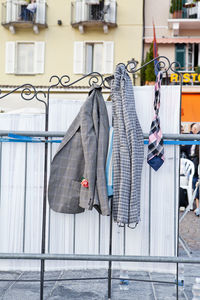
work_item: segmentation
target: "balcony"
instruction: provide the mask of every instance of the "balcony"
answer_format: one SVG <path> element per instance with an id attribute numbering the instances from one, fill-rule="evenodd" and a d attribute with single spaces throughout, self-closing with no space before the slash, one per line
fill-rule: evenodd
<path id="1" fill-rule="evenodd" d="M 171 12 L 168 20 L 168 24 L 169 28 L 173 30 L 173 35 L 175 36 L 179 35 L 179 31 L 182 30 L 196 30 L 200 29 L 200 2 L 193 2 L 190 0 L 181 6 L 179 10 L 177 7 L 170 8 Z"/>
<path id="2" fill-rule="evenodd" d="M 77 28 L 79 28 L 80 33 L 84 33 L 84 27 L 102 27 L 104 31 L 104 33 L 107 33 L 109 27 L 116 27 L 117 25 L 117 5 L 116 1 L 110 1 L 110 3 L 106 5 L 104 5 L 104 1 L 95 0 L 95 2 L 87 1 L 84 2 L 80 1 L 72 2 L 71 5 L 71 23 L 72 27 Z M 97 4 L 92 4 L 92 3 L 96 3 Z"/>
<path id="3" fill-rule="evenodd" d="M 36 12 L 34 13 L 33 13 L 26 9 L 27 5 L 22 4 L 20 4 L 24 2 L 18 3 L 14 2 L 11 0 L 4 3 L 2 3 L 2 20 L 1 24 L 6 28 L 8 28 L 14 35 L 16 31 L 16 27 L 17 29 L 24 28 L 32 28 L 35 33 L 38 34 L 40 28 L 45 28 L 47 27 L 46 20 L 46 5 L 45 1 L 37 2 Z"/>

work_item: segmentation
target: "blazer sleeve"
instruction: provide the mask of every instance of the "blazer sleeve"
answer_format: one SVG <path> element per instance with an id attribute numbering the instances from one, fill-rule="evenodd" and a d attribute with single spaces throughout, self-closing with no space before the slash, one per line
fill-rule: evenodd
<path id="1" fill-rule="evenodd" d="M 81 134 L 83 150 L 85 163 L 85 167 L 84 171 L 83 176 L 87 180 L 89 184 L 88 188 L 81 187 L 80 196 L 80 204 L 79 202 L 80 207 L 88 209 L 92 209 L 95 193 L 96 173 L 96 169 L 97 165 L 96 164 L 97 142 L 97 137 L 93 121 L 93 98 L 96 92 L 95 89 L 90 95 L 86 105 L 83 108 L 81 115 Z"/>

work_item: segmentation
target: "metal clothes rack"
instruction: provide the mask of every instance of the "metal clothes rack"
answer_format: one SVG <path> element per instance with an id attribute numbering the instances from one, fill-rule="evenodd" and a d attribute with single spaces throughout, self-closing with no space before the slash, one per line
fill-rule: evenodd
<path id="1" fill-rule="evenodd" d="M 105 78 L 99 72 L 91 72 L 72 82 L 70 82 L 70 78 L 67 74 L 60 77 L 53 75 L 50 79 L 51 84 L 46 92 L 40 90 L 36 90 L 36 87 L 30 84 L 25 84 L 18 87 L 6 94 L 2 95 L 0 89 L 0 100 L 14 93 L 18 90 L 21 90 L 21 97 L 23 100 L 30 101 L 34 99 L 43 103 L 45 107 L 45 132 L 48 132 L 49 110 L 49 101 L 51 90 L 59 85 L 64 88 L 68 88 L 73 85 L 86 78 L 89 78 L 88 81 L 90 87 L 94 83 L 106 89 L 111 89 L 107 84 L 107 81 L 115 77 L 113 75 Z M 30 255 L 28 254 L 7 255 L 2 254 L 0 258 L 9 259 L 7 258 L 21 259 L 31 257 L 34 259 L 38 259 L 41 261 L 40 270 L 40 300 L 44 300 L 44 287 L 45 259 L 57 259 L 55 258 L 51 258 L 51 254 L 47 257 L 45 253 L 46 247 L 45 243 L 46 237 L 46 227 L 47 183 L 48 148 L 48 137 L 46 134 L 45 139 L 44 164 L 44 182 L 43 197 L 42 220 L 42 231 L 41 254 Z M 170 63 L 169 59 L 165 56 L 159 56 L 138 68 L 137 67 L 138 62 L 133 59 L 126 64 L 120 63 L 124 65 L 127 71 L 133 75 L 153 62 L 157 71 L 162 70 L 168 79 L 168 71 L 172 71 L 178 75 L 180 79 L 180 104 L 181 102 L 182 85 L 183 79 L 182 74 L 176 70 L 181 68 L 180 67 L 179 63 L 175 62 Z M 108 279 L 108 299 L 111 299 L 111 283 L 113 279 L 120 279 L 118 278 L 112 278 L 112 261 L 123 261 L 123 257 L 116 259 L 112 256 L 112 201 L 111 204 L 110 225 L 109 250 L 109 256 L 98 255 L 98 258 L 90 259 L 86 257 L 85 260 L 100 260 L 98 261 L 104 260 L 109 262 L 108 267 L 108 277 L 104 278 L 86 278 L 89 279 Z M 176 282 L 174 283 L 165 281 L 161 283 L 176 284 L 176 299 L 178 299 L 178 264 L 180 260 L 173 260 L 176 264 Z M 63 259 L 84 260 L 84 258 L 79 255 L 74 255 L 71 257 L 67 255 Z M 178 242 L 179 240 L 179 228 L 177 228 L 177 235 L 176 240 L 177 250 L 177 255 L 179 256 Z M 147 260 L 145 260 L 143 256 L 143 261 L 148 261 L 152 261 L 149 256 Z M 129 260 L 124 257 L 125 261 L 135 261 L 133 260 Z M 157 257 L 154 261 L 160 261 Z M 156 282 L 151 280 L 146 280 L 149 282 Z M 181 116 L 181 108 L 180 110 L 180 118 Z M 19 280 L 23 282 L 27 280 Z M 139 280 L 137 279 L 129 279 L 132 280 Z M 178 219 L 179 217 L 179 211 L 178 213 Z M 80 281 L 80 278 L 76 279 Z M 55 83 L 51 82 L 55 81 Z"/>

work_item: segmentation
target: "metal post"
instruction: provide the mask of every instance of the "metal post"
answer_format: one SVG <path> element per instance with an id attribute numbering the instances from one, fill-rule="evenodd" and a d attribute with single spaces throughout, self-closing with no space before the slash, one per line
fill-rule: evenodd
<path id="1" fill-rule="evenodd" d="M 152 205 L 151 200 L 151 181 L 152 183 L 151 178 L 151 168 L 149 165 L 149 221 L 148 219 L 149 223 L 149 238 L 148 253 L 149 257 L 151 254 L 151 203 Z"/>
<path id="2" fill-rule="evenodd" d="M 51 241 L 50 243 L 51 239 L 51 224 L 50 226 L 51 222 L 51 210 L 49 206 L 48 215 L 48 253 L 50 253 L 51 245 Z M 53 152 L 52 147 L 52 143 L 50 143 L 50 156 L 49 160 L 50 158 L 50 164 L 52 160 L 52 150 Z M 50 137 L 51 142 L 52 141 L 52 137 Z"/>
<path id="3" fill-rule="evenodd" d="M 174 145 L 174 254 L 176 257 L 177 253 L 176 254 L 177 250 L 177 245 L 176 247 L 177 240 L 176 236 L 177 230 L 176 222 L 177 206 L 177 200 L 176 195 L 177 197 L 176 184 L 177 180 L 176 175 L 176 170 L 177 166 L 176 161 L 177 157 L 176 159 L 176 145 Z"/>
<path id="4" fill-rule="evenodd" d="M 0 206 L 1 204 L 1 181 L 2 167 L 2 141 L 0 144 Z"/>
<path id="5" fill-rule="evenodd" d="M 112 261 L 109 261 L 108 274 L 108 300 L 111 300 L 111 295 L 112 285 L 111 287 L 112 281 L 112 277 L 111 279 L 112 273 Z M 112 255 L 112 203 L 113 198 L 111 196 L 110 201 L 111 205 L 110 220 L 110 225 L 109 242 L 109 255 Z"/>
<path id="6" fill-rule="evenodd" d="M 46 234 L 46 212 L 47 188 L 47 175 L 48 155 L 48 144 L 47 142 L 48 138 L 46 135 L 45 139 L 46 143 L 45 141 L 44 161 L 44 179 L 43 198 L 43 202 L 42 221 L 42 234 L 41 253 L 44 254 L 45 254 L 45 250 Z M 43 259 L 41 259 L 40 278 L 40 300 L 43 300 L 44 288 L 44 280 L 45 264 L 45 260 Z M 50 87 L 48 90 L 48 94 L 47 103 L 45 106 L 45 131 L 48 131 L 48 123 L 49 103 L 49 97 Z"/>
<path id="7" fill-rule="evenodd" d="M 25 251 L 25 246 L 26 230 L 26 209 L 27 187 L 27 159 L 28 145 L 26 141 L 25 146 L 25 168 L 24 185 L 24 203 L 23 220 L 23 243 L 22 250 L 24 254 Z"/>
<path id="8" fill-rule="evenodd" d="M 174 213 L 176 216 L 176 211 L 177 207 L 176 202 L 176 175 L 175 177 L 176 171 L 176 145 L 174 145 L 174 185 L 175 183 L 174 190 L 174 203 L 175 201 L 174 206 L 175 211 Z M 176 265 L 176 299 L 178 300 L 178 262 Z M 178 245 L 175 244 L 175 250 L 177 246 L 178 247 L 179 247 L 179 239 L 176 239 L 175 237 L 175 243 L 178 243 L 176 244 Z M 179 214 L 179 192 L 178 194 L 178 216 Z M 179 255 L 178 252 L 179 251 L 177 247 L 177 255 Z M 176 231 L 176 225 L 175 223 L 174 228 Z M 178 224 L 179 222 L 179 217 L 178 219 Z M 179 225 L 178 228 L 177 230 L 179 230 Z M 176 218 L 173 219 L 176 220 Z M 176 238 L 176 235 L 175 236 Z"/>
<path id="9" fill-rule="evenodd" d="M 75 254 L 76 246 L 76 216 L 74 213 L 73 218 L 73 249 L 72 247 L 73 251 L 72 249 L 73 254 Z"/>
<path id="10" fill-rule="evenodd" d="M 101 216 L 99 213 L 98 227 L 98 253 L 100 256 L 101 252 Z"/>
<path id="11" fill-rule="evenodd" d="M 179 204 L 180 192 L 179 194 L 180 180 L 180 175 L 178 181 L 179 182 L 178 187 L 178 211 L 177 216 L 178 220 L 177 225 L 178 223 L 177 230 L 177 255 L 179 258 L 179 238 L 180 240 L 179 231 L 179 219 L 180 215 Z M 182 81 L 183 79 L 182 74 L 176 71 L 176 72 L 179 76 L 180 80 L 180 104 L 179 121 L 179 132 L 180 134 L 181 124 L 181 114 L 182 96 Z M 176 265 L 176 299 L 178 300 L 179 296 L 178 283 L 179 276 L 178 271 L 178 262 Z M 180 160 L 179 162 L 179 175 L 180 173 Z M 179 156 L 179 161 L 180 159 L 180 154 Z"/>

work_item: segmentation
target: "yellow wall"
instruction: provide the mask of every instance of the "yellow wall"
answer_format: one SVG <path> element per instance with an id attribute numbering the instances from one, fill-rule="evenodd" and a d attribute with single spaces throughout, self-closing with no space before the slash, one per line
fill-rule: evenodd
<path id="1" fill-rule="evenodd" d="M 71 0 L 47 0 L 47 22 L 48 28 L 44 29 L 41 29 L 38 35 L 34 34 L 32 29 L 25 29 L 23 28 L 17 29 L 15 35 L 1 25 L 0 28 L 0 85 L 20 85 L 24 83 L 29 82 L 35 85 L 49 85 L 49 79 L 51 75 L 55 74 L 60 76 L 67 73 L 73 79 L 81 76 L 79 75 L 73 75 L 73 51 L 74 41 L 114 41 L 114 64 L 121 62 L 127 63 L 126 62 L 133 57 L 140 62 L 141 61 L 142 47 L 142 23 L 143 1 L 133 0 L 117 0 L 117 21 L 118 27 L 109 29 L 108 35 L 104 33 L 102 27 L 100 28 L 91 27 L 90 29 L 86 29 L 84 34 L 81 34 L 77 28 L 75 29 L 70 25 L 71 17 Z M 5 45 L 6 41 L 45 41 L 46 45 L 45 52 L 45 73 L 40 75 L 21 75 L 5 74 Z M 57 20 L 62 20 L 62 26 L 57 25 Z M 4 0 L 0 3 L 6 2 Z"/>

